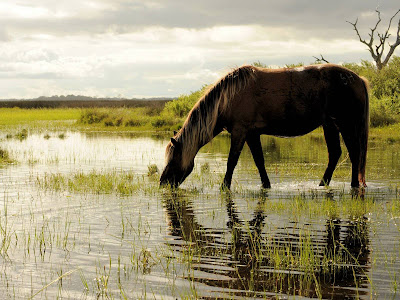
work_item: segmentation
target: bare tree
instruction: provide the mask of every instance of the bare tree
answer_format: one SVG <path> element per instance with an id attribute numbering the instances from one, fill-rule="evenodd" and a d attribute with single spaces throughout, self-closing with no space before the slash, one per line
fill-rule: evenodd
<path id="1" fill-rule="evenodd" d="M 358 17 L 354 23 L 347 21 L 349 23 L 353 26 L 360 41 L 367 46 L 370 53 L 375 62 L 377 69 L 380 70 L 387 65 L 396 48 L 396 47 L 400 45 L 400 19 L 399 19 L 396 37 L 395 42 L 391 45 L 388 39 L 392 35 L 389 33 L 393 20 L 400 11 L 400 9 L 392 16 L 389 22 L 388 26 L 386 30 L 383 34 L 376 32 L 377 28 L 381 21 L 381 15 L 380 10 L 376 9 L 378 20 L 373 28 L 370 29 L 369 38 L 370 36 L 369 42 L 362 38 L 357 27 Z M 386 43 L 388 44 L 389 48 L 385 58 L 383 57 Z M 374 44 L 375 38 L 375 33 L 377 34 L 378 40 L 376 44 Z"/>

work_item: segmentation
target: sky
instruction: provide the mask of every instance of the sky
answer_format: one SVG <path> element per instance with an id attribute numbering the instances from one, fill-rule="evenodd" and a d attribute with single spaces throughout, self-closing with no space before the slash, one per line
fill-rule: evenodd
<path id="1" fill-rule="evenodd" d="M 352 27 L 347 21 L 354 22 L 358 17 L 358 26 L 361 34 L 368 39 L 369 28 L 375 25 L 377 18 L 375 11 L 377 6 L 383 15 L 381 31 L 385 30 L 389 19 L 400 7 L 398 0 L 345 0 L 328 1 L 316 0 L 284 0 L 278 1 L 256 0 L 148 0 L 144 1 L 126 0 L 70 0 L 66 1 L 44 0 L 0 0 L 0 99 L 23 98 L 58 95 L 81 95 L 97 97 L 173 97 L 189 93 L 215 81 L 225 73 L 235 67 L 258 62 L 271 66 L 282 66 L 301 62 L 308 64 L 316 60 L 312 57 L 322 55 L 332 63 L 353 62 L 359 63 L 363 59 L 372 60 L 365 46 L 360 43 Z M 392 32 L 394 36 L 398 19 L 396 17 Z M 395 54 L 400 55 L 398 48 Z"/>

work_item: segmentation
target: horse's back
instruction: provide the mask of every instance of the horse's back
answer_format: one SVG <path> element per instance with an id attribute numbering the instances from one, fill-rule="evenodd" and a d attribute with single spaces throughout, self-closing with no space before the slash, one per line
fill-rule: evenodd
<path id="1" fill-rule="evenodd" d="M 256 78 L 252 84 L 233 100 L 231 113 L 232 123 L 240 122 L 249 128 L 258 130 L 266 134 L 286 136 L 294 136 L 308 133 L 324 123 L 327 117 L 331 117 L 348 108 L 355 109 L 362 104 L 364 84 L 362 79 L 353 72 L 340 66 L 328 64 L 326 65 L 317 65 L 295 68 L 271 69 L 255 68 Z"/>

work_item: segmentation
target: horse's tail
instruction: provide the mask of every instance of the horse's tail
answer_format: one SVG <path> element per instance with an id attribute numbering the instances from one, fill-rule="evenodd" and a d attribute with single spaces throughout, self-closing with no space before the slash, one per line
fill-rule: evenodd
<path id="1" fill-rule="evenodd" d="M 360 150 L 359 167 L 359 173 L 358 177 L 360 184 L 366 187 L 365 171 L 366 165 L 366 160 L 368 144 L 369 122 L 369 95 L 368 97 L 369 84 L 367 78 L 361 77 L 364 87 L 364 105 L 361 117 L 359 139 Z"/>

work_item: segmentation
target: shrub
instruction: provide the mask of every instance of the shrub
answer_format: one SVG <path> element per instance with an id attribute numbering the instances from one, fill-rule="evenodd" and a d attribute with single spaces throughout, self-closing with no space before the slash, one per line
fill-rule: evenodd
<path id="1" fill-rule="evenodd" d="M 389 125 L 396 123 L 400 121 L 400 117 L 395 111 L 399 109 L 393 109 L 393 103 L 391 98 L 387 97 L 383 99 L 376 99 L 373 95 L 370 100 L 370 125 L 373 127 L 377 127 Z"/>
<path id="2" fill-rule="evenodd" d="M 102 121 L 108 117 L 109 117 L 109 114 L 104 110 L 98 109 L 92 108 L 94 109 L 87 109 L 82 112 L 79 121 L 81 122 L 79 123 L 88 124 L 101 123 Z"/>
<path id="3" fill-rule="evenodd" d="M 370 84 L 370 119 L 372 127 L 388 125 L 393 124 L 400 121 L 400 57 L 394 56 L 385 68 L 379 71 L 377 69 L 372 62 L 362 61 L 361 64 L 348 63 L 342 65 L 352 70 L 358 74 L 367 78 Z"/>
<path id="4" fill-rule="evenodd" d="M 167 120 L 166 120 L 161 117 L 158 117 L 153 120 L 152 121 L 151 123 L 153 127 L 159 128 L 164 126 L 167 125 Z"/>
<path id="5" fill-rule="evenodd" d="M 146 121 L 145 120 L 135 119 L 129 119 L 125 121 L 124 124 L 125 127 L 137 127 L 142 126 L 146 124 Z"/>
<path id="6" fill-rule="evenodd" d="M 372 89 L 373 95 L 378 98 L 389 97 L 397 98 L 398 101 L 400 97 L 400 57 L 395 56 L 391 60 L 386 67 L 381 70 L 377 75 L 372 82 Z"/>
<path id="7" fill-rule="evenodd" d="M 108 126 L 112 127 L 110 126 L 114 126 L 114 122 L 112 118 L 110 117 L 108 117 L 108 118 L 104 120 L 104 125 L 108 127 Z"/>
<path id="8" fill-rule="evenodd" d="M 187 95 L 182 95 L 180 96 L 176 99 L 172 101 L 166 103 L 163 112 L 166 113 L 170 113 L 177 117 L 181 118 L 186 116 L 192 108 L 197 101 L 199 100 L 206 90 L 208 86 L 204 86 L 199 90 Z"/>

